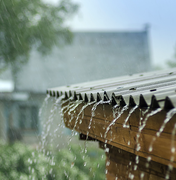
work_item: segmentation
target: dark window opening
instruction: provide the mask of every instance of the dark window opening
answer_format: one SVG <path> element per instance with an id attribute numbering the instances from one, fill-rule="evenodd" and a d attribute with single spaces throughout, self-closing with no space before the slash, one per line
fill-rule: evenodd
<path id="1" fill-rule="evenodd" d="M 25 130 L 37 130 L 38 128 L 38 108 L 35 106 L 20 106 L 19 109 L 19 123 L 20 129 Z"/>

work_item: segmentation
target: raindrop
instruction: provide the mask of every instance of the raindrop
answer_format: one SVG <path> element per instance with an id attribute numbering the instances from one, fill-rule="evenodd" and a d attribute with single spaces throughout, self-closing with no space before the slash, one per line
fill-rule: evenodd
<path id="1" fill-rule="evenodd" d="M 144 178 L 144 174 L 143 171 L 140 175 L 140 178 L 143 179 Z"/>
<path id="2" fill-rule="evenodd" d="M 105 152 L 109 153 L 107 152 L 109 152 L 109 148 L 105 148 Z"/>
<path id="3" fill-rule="evenodd" d="M 166 180 L 170 178 L 169 174 L 166 174 L 165 178 Z"/>
<path id="4" fill-rule="evenodd" d="M 149 155 L 147 158 L 148 163 L 149 162 L 151 161 L 151 157 Z"/>
<path id="5" fill-rule="evenodd" d="M 34 168 L 32 168 L 32 175 L 34 172 Z"/>
<path id="6" fill-rule="evenodd" d="M 138 166 L 136 165 L 134 165 L 134 171 L 136 171 Z"/>
<path id="7" fill-rule="evenodd" d="M 107 161 L 106 164 L 106 166 L 109 166 L 110 165 L 110 161 Z"/>
<path id="8" fill-rule="evenodd" d="M 147 161 L 146 166 L 146 168 L 149 168 L 149 163 Z"/>
<path id="9" fill-rule="evenodd" d="M 28 167 L 29 173 L 31 169 L 31 166 Z"/>
<path id="10" fill-rule="evenodd" d="M 135 161 L 137 165 L 139 162 L 139 156 L 136 156 Z"/>
<path id="11" fill-rule="evenodd" d="M 49 172 L 51 175 L 53 170 L 53 169 L 52 168 Z"/>
<path id="12" fill-rule="evenodd" d="M 74 162 L 71 163 L 71 169 L 74 165 Z"/>

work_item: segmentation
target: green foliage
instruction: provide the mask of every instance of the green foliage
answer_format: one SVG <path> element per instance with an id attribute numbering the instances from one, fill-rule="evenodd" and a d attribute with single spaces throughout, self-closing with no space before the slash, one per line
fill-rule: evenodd
<path id="1" fill-rule="evenodd" d="M 43 154 L 42 152 L 34 150 L 20 143 L 17 143 L 12 145 L 1 145 L 0 152 L 0 175 L 1 179 L 6 180 L 14 180 L 19 179 L 26 180 L 30 179 L 45 180 L 68 180 L 66 179 L 73 180 L 83 180 L 93 179 L 98 180 L 105 179 L 105 155 L 102 159 L 102 155 L 104 154 L 103 150 L 98 149 L 93 147 L 87 149 L 87 153 L 84 153 L 84 148 L 77 146 L 72 146 L 68 149 L 62 149 L 58 151 L 53 154 L 51 151 L 47 151 Z"/>
<path id="2" fill-rule="evenodd" d="M 45 178 L 46 174 L 46 172 L 49 172 L 50 168 L 51 168 L 45 156 L 32 149 L 28 148 L 20 143 L 15 143 L 17 144 L 9 145 L 1 145 L 0 152 L 0 177 L 4 180 L 15 180 L 20 179 L 25 180 L 30 179 L 30 176 L 35 178 L 35 179 L 41 180 L 43 176 L 43 180 L 48 178 Z"/>
<path id="3" fill-rule="evenodd" d="M 68 149 L 64 149 L 57 152 L 55 157 L 55 161 L 59 163 L 56 164 L 57 168 L 55 169 L 64 169 L 64 173 L 59 173 L 57 179 L 61 179 L 64 180 L 68 179 L 68 177 L 72 180 L 76 179 L 78 180 L 82 180 L 93 179 L 98 180 L 105 179 L 105 160 L 104 151 L 100 149 L 92 147 L 88 147 L 87 149 L 87 153 L 84 152 L 85 150 L 79 146 L 73 145 L 75 146 L 72 146 Z"/>
<path id="4" fill-rule="evenodd" d="M 78 7 L 77 5 L 71 2 L 71 0 L 61 0 L 58 5 L 53 5 L 45 3 L 41 0 L 1 0 L 0 3 L 0 62 L 4 62 L 6 64 L 18 62 L 23 63 L 28 60 L 29 53 L 32 48 L 36 48 L 40 52 L 43 54 L 49 53 L 54 45 L 62 45 L 70 42 L 72 38 L 72 34 L 68 27 L 64 24 L 67 19 L 75 13 Z"/>

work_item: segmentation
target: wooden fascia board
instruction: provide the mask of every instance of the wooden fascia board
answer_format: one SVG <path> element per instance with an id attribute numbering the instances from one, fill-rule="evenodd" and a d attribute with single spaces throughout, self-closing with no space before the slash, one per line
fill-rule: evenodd
<path id="1" fill-rule="evenodd" d="M 176 153 L 171 152 L 172 143 L 175 143 L 175 135 L 172 142 L 172 131 L 176 121 L 176 115 L 174 115 L 166 125 L 163 131 L 159 137 L 157 137 L 153 144 L 153 150 L 149 153 L 149 148 L 151 145 L 152 140 L 156 135 L 163 123 L 167 113 L 164 109 L 154 115 L 148 118 L 146 125 L 140 134 L 138 130 L 142 111 L 138 107 L 131 115 L 128 120 L 127 124 L 130 128 L 123 128 L 124 122 L 129 115 L 130 109 L 126 110 L 115 122 L 111 127 L 106 136 L 105 133 L 110 123 L 114 120 L 113 111 L 113 107 L 109 104 L 99 104 L 95 110 L 94 117 L 91 117 L 91 111 L 93 104 L 88 106 L 80 113 L 81 108 L 86 104 L 82 103 L 69 115 L 66 111 L 64 114 L 64 121 L 67 128 L 74 129 L 80 133 L 87 135 L 95 139 L 134 154 L 142 157 L 146 158 L 150 156 L 153 161 L 166 165 L 170 164 L 176 167 Z M 139 142 L 141 148 L 137 152 L 137 142 Z M 173 155 L 174 160 L 171 164 L 170 160 Z M 90 126 L 90 119 L 92 118 L 91 126 L 90 130 L 88 127 Z M 147 114 L 147 112 L 144 116 L 142 121 L 144 120 Z M 138 133 L 140 135 L 138 139 L 137 137 Z M 151 109 L 147 111 L 150 113 Z M 68 104 L 62 104 L 65 106 Z M 79 117 L 77 116 L 79 113 Z"/>

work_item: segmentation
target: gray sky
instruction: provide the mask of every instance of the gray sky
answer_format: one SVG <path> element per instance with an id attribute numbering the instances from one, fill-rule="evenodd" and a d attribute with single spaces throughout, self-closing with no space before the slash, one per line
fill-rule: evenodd
<path id="1" fill-rule="evenodd" d="M 174 50 L 176 43 L 176 1 L 174 0 L 72 0 L 80 4 L 80 8 L 79 12 L 69 23 L 72 29 L 77 31 L 86 30 L 106 31 L 123 30 L 139 30 L 143 29 L 145 24 L 150 24 L 150 38 L 151 58 L 154 65 L 163 65 L 165 61 L 172 58 L 174 54 Z M 51 0 L 56 1 L 58 0 Z"/>

